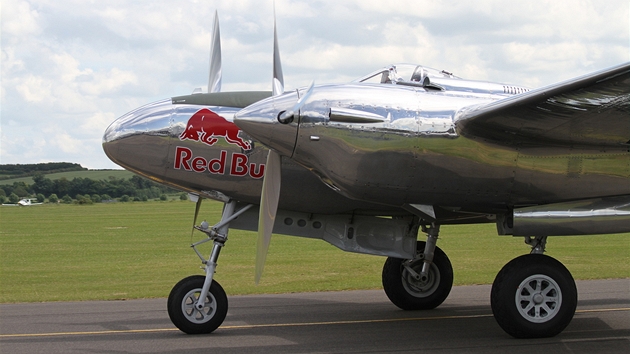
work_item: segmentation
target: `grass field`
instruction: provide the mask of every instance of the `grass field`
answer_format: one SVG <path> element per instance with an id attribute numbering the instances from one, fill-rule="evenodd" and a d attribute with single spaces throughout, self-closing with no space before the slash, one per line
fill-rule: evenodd
<path id="1" fill-rule="evenodd" d="M 51 180 L 57 180 L 65 177 L 66 179 L 71 180 L 75 178 L 87 178 L 95 180 L 107 180 L 111 176 L 118 178 L 122 178 L 126 179 L 130 178 L 134 175 L 132 172 L 125 170 L 87 170 L 85 171 L 74 171 L 46 174 L 45 177 Z M 11 185 L 15 182 L 24 182 L 30 185 L 34 183 L 32 177 L 20 177 L 18 178 L 13 178 L 4 180 L 0 180 L 0 185 Z"/>
<path id="2" fill-rule="evenodd" d="M 202 274 L 199 259 L 190 248 L 192 219 L 195 206 L 190 201 L 97 204 L 93 205 L 47 205 L 28 207 L 0 207 L 0 302 L 25 302 L 166 297 L 174 283 L 191 274 Z M 384 258 L 343 252 L 322 241 L 274 235 L 263 277 L 259 286 L 253 285 L 256 233 L 232 230 L 219 262 L 216 277 L 228 294 L 270 293 L 380 288 L 380 275 Z M 455 270 L 455 285 L 491 283 L 499 269 L 512 258 L 530 251 L 522 239 L 497 235 L 493 224 L 443 227 L 438 244 L 449 256 Z M 630 276 L 630 234 L 590 237 L 565 237 L 549 238 L 547 253 L 563 262 L 577 279 L 621 278 Z M 200 215 L 212 224 L 220 218 L 221 204 L 213 202 L 204 202 Z M 203 252 L 209 253 L 210 245 Z"/>

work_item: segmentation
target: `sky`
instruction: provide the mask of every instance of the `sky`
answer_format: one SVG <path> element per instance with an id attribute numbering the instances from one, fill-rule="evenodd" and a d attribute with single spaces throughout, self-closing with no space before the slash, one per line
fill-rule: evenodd
<path id="1" fill-rule="evenodd" d="M 197 87 L 207 87 L 211 32 L 215 9 L 219 13 L 223 67 L 222 91 L 251 90 L 271 90 L 274 4 L 272 0 L 31 0 L 1 0 L 0 164 L 18 164 L 49 162 L 75 162 L 91 169 L 121 168 L 108 160 L 101 147 L 103 132 L 112 121 L 135 108 L 160 99 L 189 94 Z M 630 61 L 630 0 L 531 0 L 523 1 L 477 0 L 473 1 L 403 0 L 322 0 L 318 1 L 275 0 L 275 12 L 286 89 L 307 86 L 312 80 L 317 84 L 347 82 L 393 63 L 414 63 L 448 71 L 466 79 L 492 81 L 536 88 Z"/>

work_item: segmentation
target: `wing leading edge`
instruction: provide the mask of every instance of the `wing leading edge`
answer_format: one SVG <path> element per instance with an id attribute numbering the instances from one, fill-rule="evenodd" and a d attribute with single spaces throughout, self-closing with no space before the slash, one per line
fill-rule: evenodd
<path id="1" fill-rule="evenodd" d="M 465 108 L 458 113 L 455 124 L 459 134 L 471 138 L 480 138 L 492 143 L 503 145 L 511 145 L 530 142 L 539 144 L 617 147 L 630 145 L 630 62 L 614 67 L 494 102 L 490 104 Z"/>

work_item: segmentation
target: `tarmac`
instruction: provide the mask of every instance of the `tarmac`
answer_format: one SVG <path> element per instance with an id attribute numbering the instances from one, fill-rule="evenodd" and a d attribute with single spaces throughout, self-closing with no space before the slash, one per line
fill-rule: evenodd
<path id="1" fill-rule="evenodd" d="M 454 287 L 448 299 L 438 309 L 427 311 L 403 311 L 391 304 L 382 290 L 239 296 L 229 296 L 229 312 L 223 325 L 210 335 L 186 335 L 172 326 L 166 311 L 166 299 L 8 304 L 0 304 L 0 353 L 189 353 L 193 351 L 220 353 L 471 353 L 596 353 L 630 353 L 630 279 L 578 281 L 579 303 L 573 322 L 560 334 L 552 338 L 522 340 L 509 337 L 495 322 L 489 305 L 490 285 Z"/>

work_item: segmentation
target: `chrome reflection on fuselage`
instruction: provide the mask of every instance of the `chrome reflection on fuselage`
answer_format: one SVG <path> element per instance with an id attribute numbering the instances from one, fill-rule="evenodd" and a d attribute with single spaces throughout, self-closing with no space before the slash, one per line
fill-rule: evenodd
<path id="1" fill-rule="evenodd" d="M 630 154 L 625 146 L 606 148 L 560 144 L 551 147 L 547 142 L 530 141 L 499 145 L 483 139 L 460 136 L 457 129 L 457 113 L 464 107 L 468 108 L 503 99 L 504 95 L 464 91 L 439 91 L 408 85 L 357 84 L 317 86 L 300 112 L 297 142 L 293 151 L 282 141 L 282 153 L 313 172 L 334 189 L 352 199 L 381 202 L 393 206 L 416 204 L 437 205 L 455 210 L 494 213 L 505 213 L 513 207 L 630 194 Z M 257 112 L 272 111 L 268 100 L 259 102 L 236 114 L 236 123 L 252 134 L 254 138 L 275 149 L 277 144 L 266 129 L 273 129 L 278 125 L 261 124 Z M 361 112 L 352 117 L 342 112 Z"/>
<path id="2" fill-rule="evenodd" d="M 149 104 L 122 116 L 108 127 L 103 138 L 103 149 L 110 159 L 125 168 L 153 180 L 176 188 L 219 200 L 234 199 L 244 203 L 259 203 L 260 191 L 268 149 L 253 140 L 232 123 L 234 115 L 240 108 L 181 103 L 172 98 Z M 400 213 L 400 209 L 349 200 L 329 189 L 312 174 L 290 160 L 285 159 L 282 169 L 283 187 L 280 204 L 282 208 L 297 211 L 325 213 L 351 212 L 357 210 L 378 210 L 386 214 Z"/>
<path id="3" fill-rule="evenodd" d="M 170 148 L 171 134 L 171 118 L 174 107 L 169 99 L 148 104 L 124 115 L 113 122 L 107 129 L 103 137 L 103 148 L 106 154 L 112 161 L 129 170 L 147 177 L 154 176 L 159 176 L 165 172 L 164 160 L 168 154 Z M 158 177 L 156 180 L 161 181 Z"/>
<path id="4" fill-rule="evenodd" d="M 110 125 L 103 138 L 103 148 L 110 159 L 123 167 L 153 180 L 193 192 L 207 191 L 216 195 L 226 194 L 233 195 L 244 200 L 259 198 L 260 180 L 264 173 L 264 163 L 267 150 L 261 147 L 254 147 L 254 143 L 231 122 L 234 114 L 239 108 L 182 104 L 175 104 L 169 99 L 144 106 L 123 116 Z M 236 180 L 232 177 L 243 177 Z"/>
<path id="5" fill-rule="evenodd" d="M 425 88 L 406 86 L 362 85 L 324 86 L 315 91 L 301 113 L 298 139 L 293 156 L 294 160 L 321 173 L 323 179 L 349 197 L 358 199 L 375 198 L 389 205 L 400 205 L 415 203 L 488 209 L 490 213 L 505 207 L 498 205 L 505 199 L 511 171 L 497 171 L 489 175 L 479 167 L 474 168 L 469 161 L 459 159 L 462 152 L 458 142 L 454 120 L 456 112 L 462 107 L 491 102 L 503 97 L 469 92 L 428 92 Z M 333 108 L 341 108 L 367 112 L 383 117 L 383 122 L 361 123 L 328 120 L 320 118 Z M 470 189 L 476 197 L 462 201 L 461 192 L 463 188 Z M 495 193 L 488 193 L 487 188 L 497 188 Z"/>

